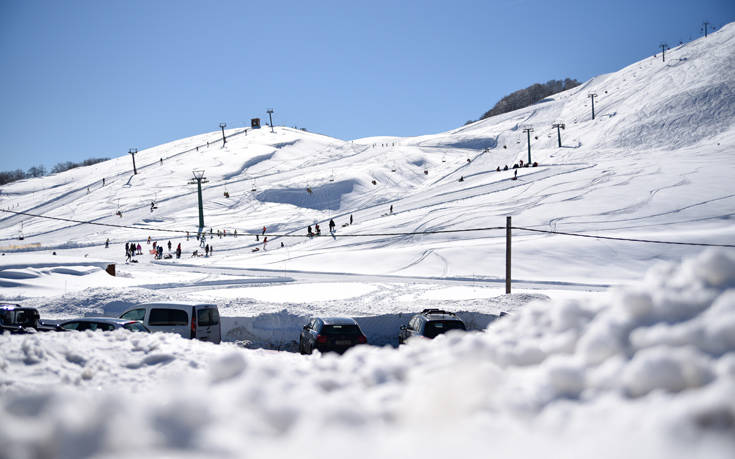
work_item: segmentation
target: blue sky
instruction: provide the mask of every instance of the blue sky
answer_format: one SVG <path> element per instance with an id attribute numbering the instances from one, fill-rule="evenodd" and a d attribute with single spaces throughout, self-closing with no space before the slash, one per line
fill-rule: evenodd
<path id="1" fill-rule="evenodd" d="M 41 164 L 49 168 L 62 161 L 125 155 L 129 148 L 141 149 L 200 133 L 217 130 L 220 121 L 237 128 L 255 117 L 266 118 L 265 109 L 273 107 L 275 125 L 296 126 L 342 139 L 381 135 L 412 136 L 449 130 L 478 117 L 508 93 L 537 82 L 568 77 L 583 81 L 598 74 L 614 71 L 656 52 L 662 40 L 672 45 L 699 37 L 701 22 L 706 19 L 719 26 L 735 20 L 735 0 L 538 1 L 534 0 L 462 1 L 209 1 L 64 1 L 0 0 L 0 170 L 24 169 Z"/>

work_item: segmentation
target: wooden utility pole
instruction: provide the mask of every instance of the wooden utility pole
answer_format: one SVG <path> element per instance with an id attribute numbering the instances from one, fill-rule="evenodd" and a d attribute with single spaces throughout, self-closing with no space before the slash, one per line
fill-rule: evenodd
<path id="1" fill-rule="evenodd" d="M 506 269 L 505 280 L 506 294 L 511 294 L 511 216 L 507 216 L 506 219 Z"/>

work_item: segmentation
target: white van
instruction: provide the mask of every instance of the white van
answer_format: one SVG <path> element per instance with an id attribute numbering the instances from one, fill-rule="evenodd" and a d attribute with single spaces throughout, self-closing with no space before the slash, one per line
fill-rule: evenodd
<path id="1" fill-rule="evenodd" d="M 134 320 L 139 320 L 152 331 L 177 333 L 183 337 L 216 343 L 221 343 L 221 331 L 220 318 L 217 306 L 213 304 L 156 303 L 149 303 L 135 306 L 126 310 L 120 317 L 121 319 Z"/>

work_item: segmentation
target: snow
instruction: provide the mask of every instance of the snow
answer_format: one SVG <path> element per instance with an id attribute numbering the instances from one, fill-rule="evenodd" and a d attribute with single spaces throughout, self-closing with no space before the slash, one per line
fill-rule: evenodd
<path id="1" fill-rule="evenodd" d="M 0 336 L 0 457 L 289 457 L 347 451 L 353 457 L 539 457 L 732 457 L 735 453 L 735 257 L 734 249 L 603 240 L 525 231 L 521 228 L 630 238 L 735 245 L 735 169 L 730 158 L 735 144 L 735 24 L 708 36 L 670 50 L 665 64 L 651 57 L 554 96 L 540 104 L 445 132 L 413 138 L 377 137 L 347 141 L 284 127 L 256 130 L 231 129 L 224 148 L 218 131 L 171 142 L 137 153 L 138 175 L 133 175 L 128 154 L 88 167 L 6 185 L 0 191 L 0 209 L 52 216 L 61 220 L 0 213 L 0 299 L 38 308 L 45 319 L 118 315 L 129 307 L 150 302 L 214 302 L 222 315 L 222 345 L 203 343 L 168 334 L 98 333 L 46 333 Z M 354 316 L 370 342 L 341 356 L 296 354 L 301 327 L 313 316 Z M 396 346 L 398 329 L 425 307 L 455 311 L 472 330 Z M 194 256 L 198 219 L 196 186 L 189 184 L 193 168 L 205 170 L 203 192 L 207 242 L 215 247 L 212 256 Z M 505 295 L 505 216 L 512 216 L 512 294 Z M 153 260 L 147 237 L 160 244 L 182 244 L 182 258 Z M 497 172 L 496 168 L 527 160 L 526 125 L 533 125 L 532 154 L 539 167 Z M 141 243 L 145 254 L 125 263 L 124 242 Z M 320 223 L 323 236 L 306 239 L 306 227 Z M 588 93 L 597 92 L 596 119 L 591 121 Z M 566 122 L 559 149 L 552 122 Z M 269 243 L 254 239 L 266 225 Z M 328 220 L 338 223 L 335 235 L 328 235 Z M 62 219 L 80 220 L 109 226 L 74 223 Z M 104 271 L 115 263 L 115 277 Z"/>
<path id="2" fill-rule="evenodd" d="M 735 449 L 735 340 L 735 294 L 735 255 L 711 250 L 681 264 L 652 270 L 642 282 L 618 289 L 604 301 L 534 302 L 490 324 L 484 332 L 445 334 L 434 340 L 416 340 L 401 348 L 360 346 L 339 357 L 244 349 L 228 342 L 218 345 L 183 339 L 176 335 L 117 332 L 48 333 L 0 336 L 2 402 L 0 406 L 0 439 L 9 458 L 42 451 L 54 457 L 131 457 L 143 453 L 154 455 L 288 457 L 313 444 L 349 451 L 355 457 L 402 455 L 413 457 L 440 457 L 452 450 L 470 458 L 490 455 L 570 457 L 730 457 Z M 727 275 L 710 277 L 713 270 Z M 688 332 L 698 339 L 682 339 Z"/>

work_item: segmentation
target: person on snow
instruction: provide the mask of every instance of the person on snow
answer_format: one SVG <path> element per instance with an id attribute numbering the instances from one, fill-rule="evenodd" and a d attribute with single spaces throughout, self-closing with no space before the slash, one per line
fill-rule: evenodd
<path id="1" fill-rule="evenodd" d="M 307 234 L 309 238 L 312 238 L 313 236 L 312 227 L 309 225 L 307 229 Z"/>
<path id="2" fill-rule="evenodd" d="M 182 251 L 181 247 L 181 243 L 178 243 L 176 251 L 176 258 L 179 259 L 181 255 Z"/>
<path id="3" fill-rule="evenodd" d="M 390 205 L 390 208 L 389 213 L 392 214 L 393 214 L 393 205 Z"/>
<path id="4" fill-rule="evenodd" d="M 266 248 L 267 240 L 267 236 L 264 236 L 263 243 L 263 249 L 265 252 Z"/>
<path id="5" fill-rule="evenodd" d="M 350 221 L 349 222 L 351 226 L 353 223 L 353 217 L 351 213 L 350 217 Z"/>
<path id="6" fill-rule="evenodd" d="M 264 226 L 262 230 L 262 235 L 264 235 L 266 231 L 266 226 Z"/>
<path id="7" fill-rule="evenodd" d="M 126 262 L 130 260 L 131 258 L 129 247 L 129 243 L 126 242 L 125 251 L 126 258 Z"/>
<path id="8" fill-rule="evenodd" d="M 213 245 L 210 245 L 209 250 L 209 255 L 212 256 L 213 254 Z"/>
<path id="9" fill-rule="evenodd" d="M 168 249 L 170 253 L 172 246 L 172 244 L 170 240 L 169 239 L 167 246 L 168 244 Z"/>
<path id="10" fill-rule="evenodd" d="M 142 255 L 142 247 L 139 242 L 137 245 L 137 253 L 138 255 Z"/>
<path id="11" fill-rule="evenodd" d="M 110 242 L 109 238 L 107 238 L 105 244 L 105 248 L 109 248 L 109 244 Z"/>
<path id="12" fill-rule="evenodd" d="M 205 245 L 205 243 L 206 237 L 204 233 L 202 233 L 200 239 L 200 247 L 204 247 Z"/>
<path id="13" fill-rule="evenodd" d="M 330 229 L 330 233 L 333 233 L 335 230 L 336 225 L 333 219 L 330 219 L 329 226 Z"/>
<path id="14" fill-rule="evenodd" d="M 317 224 L 315 224 L 315 227 L 316 235 L 319 236 L 321 235 L 321 231 L 319 225 Z"/>

